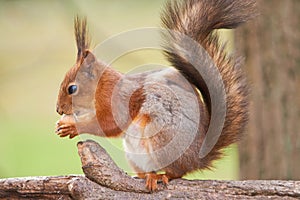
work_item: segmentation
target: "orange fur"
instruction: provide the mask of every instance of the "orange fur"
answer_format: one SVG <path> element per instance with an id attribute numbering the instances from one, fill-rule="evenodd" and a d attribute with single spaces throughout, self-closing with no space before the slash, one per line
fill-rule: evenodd
<path id="1" fill-rule="evenodd" d="M 115 137 L 119 136 L 122 132 L 122 131 L 117 125 L 114 119 L 112 112 L 112 106 L 111 102 L 112 94 L 114 88 L 119 79 L 121 78 L 121 74 L 117 72 L 110 68 L 106 68 L 101 77 L 97 86 L 95 96 L 96 103 L 95 104 L 96 113 L 99 124 L 104 133 L 107 137 Z"/>

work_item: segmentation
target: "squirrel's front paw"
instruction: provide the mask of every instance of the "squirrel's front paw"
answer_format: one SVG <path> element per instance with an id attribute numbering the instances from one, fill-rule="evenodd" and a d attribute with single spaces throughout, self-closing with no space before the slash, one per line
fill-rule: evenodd
<path id="1" fill-rule="evenodd" d="M 70 139 L 78 135 L 77 128 L 76 130 L 75 122 L 73 116 L 63 115 L 61 119 L 56 123 L 56 134 L 60 136 L 60 137 L 64 137 L 69 136 Z"/>

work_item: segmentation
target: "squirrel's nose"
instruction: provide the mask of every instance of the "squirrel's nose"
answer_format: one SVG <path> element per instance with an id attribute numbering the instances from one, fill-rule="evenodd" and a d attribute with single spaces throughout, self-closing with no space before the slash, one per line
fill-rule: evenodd
<path id="1" fill-rule="evenodd" d="M 56 111 L 59 115 L 63 115 L 63 112 L 57 104 L 56 106 Z"/>

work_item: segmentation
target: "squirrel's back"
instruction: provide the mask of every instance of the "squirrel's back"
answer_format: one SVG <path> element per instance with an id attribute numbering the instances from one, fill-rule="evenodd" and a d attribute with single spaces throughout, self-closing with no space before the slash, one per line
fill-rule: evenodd
<path id="1" fill-rule="evenodd" d="M 163 27 L 169 31 L 164 34 L 165 38 L 164 44 L 166 56 L 173 66 L 177 69 L 194 85 L 198 88 L 202 95 L 210 117 L 213 109 L 211 96 L 211 92 L 205 80 L 213 79 L 215 85 L 223 85 L 226 96 L 225 101 L 226 108 L 224 125 L 217 141 L 210 151 L 195 168 L 209 168 L 212 161 L 219 158 L 222 154 L 221 149 L 237 141 L 243 132 L 248 119 L 248 95 L 249 91 L 245 76 L 242 71 L 240 59 L 226 53 L 224 46 L 220 46 L 218 35 L 215 31 L 217 29 L 229 29 L 234 28 L 254 17 L 256 14 L 256 4 L 255 0 L 184 0 L 180 1 L 168 1 L 162 16 Z M 210 57 L 219 72 L 221 78 L 220 80 L 215 77 L 203 77 L 204 75 L 199 73 L 199 69 L 194 64 L 198 62 L 192 60 L 197 58 L 197 53 L 204 54 L 198 48 L 193 46 L 186 37 L 202 46 Z M 200 67 L 207 67 L 204 62 Z M 199 146 L 197 145 L 198 154 L 199 156 Z M 176 163 L 177 166 L 182 163 Z M 196 54 L 196 58 L 192 57 Z"/>

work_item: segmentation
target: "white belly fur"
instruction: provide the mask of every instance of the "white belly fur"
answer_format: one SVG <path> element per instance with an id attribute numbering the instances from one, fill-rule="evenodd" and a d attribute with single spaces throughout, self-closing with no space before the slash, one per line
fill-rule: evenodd
<path id="1" fill-rule="evenodd" d="M 128 128 L 124 136 L 123 140 L 123 144 L 125 152 L 127 159 L 134 163 L 138 168 L 144 172 L 150 172 L 159 170 L 150 154 L 151 151 L 152 153 L 152 148 L 150 143 L 144 138 L 143 137 L 143 128 L 140 127 L 138 122 L 136 123 L 132 123 Z"/>

